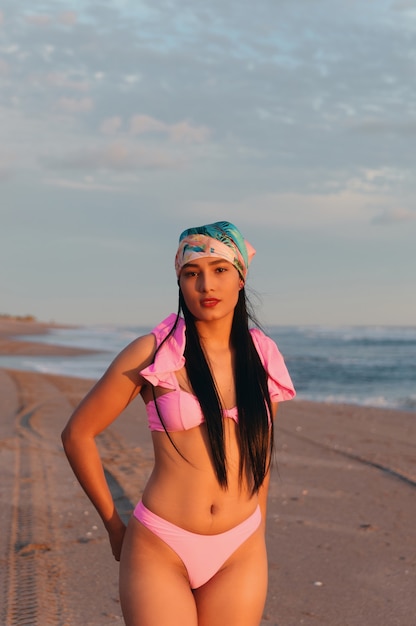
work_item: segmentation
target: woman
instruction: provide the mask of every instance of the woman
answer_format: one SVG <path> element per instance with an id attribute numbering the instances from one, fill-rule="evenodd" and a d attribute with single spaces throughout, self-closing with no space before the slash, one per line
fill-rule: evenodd
<path id="1" fill-rule="evenodd" d="M 283 360 L 275 344 L 257 328 L 250 329 L 244 286 L 250 261 L 255 252 L 234 225 L 226 221 L 185 230 L 181 236 L 175 262 L 179 288 L 179 313 L 171 315 L 147 335 L 138 338 L 119 354 L 104 375 L 74 412 L 62 435 L 65 450 L 74 472 L 105 524 L 114 556 L 120 563 L 120 597 L 126 626 L 257 626 L 261 620 L 267 589 L 267 560 L 265 546 L 266 501 L 273 444 L 273 421 L 279 401 L 292 398 L 295 392 Z M 107 484 L 94 440 L 140 392 L 145 404 L 154 445 L 155 465 L 142 496 L 126 529 L 117 512 Z"/>

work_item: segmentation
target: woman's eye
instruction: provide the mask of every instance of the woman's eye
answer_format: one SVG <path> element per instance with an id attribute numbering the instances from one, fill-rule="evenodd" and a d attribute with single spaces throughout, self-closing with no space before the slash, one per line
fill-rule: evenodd
<path id="1" fill-rule="evenodd" d="M 222 272 L 226 272 L 227 270 L 227 268 L 223 267 L 218 267 L 217 270 L 217 272 L 222 273 Z"/>

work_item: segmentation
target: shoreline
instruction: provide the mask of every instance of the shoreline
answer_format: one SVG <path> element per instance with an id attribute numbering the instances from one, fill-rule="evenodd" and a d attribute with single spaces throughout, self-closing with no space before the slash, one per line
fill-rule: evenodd
<path id="1" fill-rule="evenodd" d="M 68 325 L 47 323 L 30 320 L 24 320 L 0 317 L 0 356 L 80 356 L 90 354 L 95 354 L 101 351 L 89 349 L 61 346 L 26 340 L 15 339 L 16 336 L 47 335 L 52 329 L 75 328 L 75 326 Z"/>
<path id="2" fill-rule="evenodd" d="M 56 329 L 74 329 L 83 328 L 77 325 L 42 322 L 30 319 L 16 319 L 0 316 L 0 357 L 64 357 L 69 356 L 108 355 L 108 359 L 101 362 L 101 368 L 87 371 L 84 375 L 92 380 L 97 380 L 107 368 L 115 354 L 103 348 L 85 348 L 59 345 L 51 343 L 38 342 L 29 340 L 31 335 L 45 335 Z M 416 416 L 416 408 L 413 401 L 406 407 L 403 403 L 391 402 L 372 402 L 367 398 L 353 398 L 350 402 L 344 398 L 328 397 L 312 397 L 306 393 L 306 397 L 296 397 L 295 402 L 310 402 L 318 404 L 338 407 L 347 406 L 352 409 L 359 407 L 384 411 L 396 411 Z M 37 368 L 26 369 L 18 362 L 9 361 L 3 358 L 0 368 L 11 369 L 21 369 L 25 371 L 42 371 L 46 373 L 54 373 L 53 369 Z M 77 372 L 73 373 L 70 367 L 56 373 L 63 375 L 78 376 Z M 27 336 L 28 339 L 21 340 L 20 336 Z M 120 350 L 124 347 L 121 343 Z"/>

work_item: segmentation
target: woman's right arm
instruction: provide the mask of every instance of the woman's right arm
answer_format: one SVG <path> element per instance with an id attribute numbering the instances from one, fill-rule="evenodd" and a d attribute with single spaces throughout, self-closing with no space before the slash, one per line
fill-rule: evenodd
<path id="1" fill-rule="evenodd" d="M 95 437 L 109 426 L 138 394 L 144 383 L 139 372 L 152 362 L 155 348 L 155 336 L 147 335 L 134 341 L 117 356 L 101 379 L 95 385 L 76 409 L 70 418 L 62 433 L 62 440 L 65 452 L 77 479 L 99 514 L 108 532 L 114 556 L 119 560 L 122 541 L 124 536 L 125 526 L 117 512 L 111 493 L 104 475 L 104 471 L 95 441 Z"/>

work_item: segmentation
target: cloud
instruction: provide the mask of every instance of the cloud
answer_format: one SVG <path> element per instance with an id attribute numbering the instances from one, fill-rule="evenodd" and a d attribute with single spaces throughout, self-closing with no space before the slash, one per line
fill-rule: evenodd
<path id="1" fill-rule="evenodd" d="M 50 85 L 62 89 L 72 90 L 73 91 L 86 92 L 90 90 L 90 86 L 89 82 L 85 79 L 79 79 L 71 78 L 70 74 L 66 72 L 54 71 L 47 73 L 44 79 L 47 85 Z"/>
<path id="2" fill-rule="evenodd" d="M 132 74 L 124 76 L 124 80 L 127 84 L 132 85 L 134 85 L 141 81 L 142 78 L 141 75 L 137 74 Z"/>
<path id="3" fill-rule="evenodd" d="M 77 23 L 77 14 L 73 11 L 68 11 L 61 13 L 58 18 L 58 21 L 63 24 L 68 25 L 73 25 Z"/>
<path id="4" fill-rule="evenodd" d="M 77 233 L 76 235 L 67 235 L 62 242 L 78 249 L 82 248 L 89 249 L 95 249 L 99 253 L 101 248 L 105 251 L 117 252 L 118 251 L 129 254 L 132 253 L 137 255 L 137 241 L 129 241 L 124 238 L 117 238 L 113 232 L 110 236 Z"/>
<path id="5" fill-rule="evenodd" d="M 389 224 L 407 222 L 416 220 L 416 212 L 405 208 L 401 208 L 397 207 L 399 208 L 388 209 L 373 218 L 372 223 L 377 225 L 384 224 L 388 225 Z"/>
<path id="6" fill-rule="evenodd" d="M 301 232 L 333 229 L 347 231 L 350 226 L 356 234 L 356 229 L 369 224 L 376 209 L 384 199 L 383 196 L 372 196 L 353 189 L 344 189 L 336 193 L 321 194 L 317 193 L 313 194 L 289 193 L 272 193 L 253 195 L 239 201 L 227 202 L 198 202 L 193 205 L 195 211 L 202 216 L 210 215 L 220 220 L 221 215 L 227 215 L 236 220 L 244 217 L 245 222 L 250 223 L 257 227 L 261 225 L 266 229 L 285 228 Z M 189 212 L 189 207 L 184 206 L 184 213 Z"/>
<path id="7" fill-rule="evenodd" d="M 13 178 L 16 172 L 16 156 L 14 153 L 5 151 L 3 147 L 3 151 L 0 154 L 0 182 L 8 181 Z"/>
<path id="8" fill-rule="evenodd" d="M 0 76 L 7 76 L 9 72 L 10 67 L 8 63 L 2 59 L 0 57 Z"/>
<path id="9" fill-rule="evenodd" d="M 183 165 L 183 160 L 176 155 L 168 153 L 164 151 L 143 147 L 131 146 L 126 142 L 118 141 L 103 146 L 80 149 L 60 158 L 48 159 L 47 161 L 51 167 L 63 169 L 91 171 L 130 171 L 138 168 L 149 169 L 168 169 L 177 168 Z"/>
<path id="10" fill-rule="evenodd" d="M 152 133 L 158 133 L 167 135 L 172 140 L 178 142 L 201 143 L 210 137 L 210 130 L 204 126 L 194 126 L 187 121 L 183 121 L 175 124 L 169 125 L 161 121 L 146 115 L 134 115 L 130 121 L 130 132 L 134 135 L 138 135 Z"/>
<path id="11" fill-rule="evenodd" d="M 354 131 L 360 133 L 365 133 L 369 135 L 403 135 L 407 136 L 416 134 L 416 118 L 410 117 L 404 120 L 400 119 L 370 118 L 352 122 L 347 125 Z"/>
<path id="12" fill-rule="evenodd" d="M 100 131 L 104 134 L 111 135 L 116 133 L 120 129 L 122 125 L 122 118 L 118 116 L 114 116 L 109 118 L 104 119 L 100 126 Z"/>
<path id="13" fill-rule="evenodd" d="M 393 4 L 392 6 L 393 10 L 400 11 L 398 12 L 403 11 L 416 10 L 416 1 L 414 0 L 396 0 Z"/>
<path id="14" fill-rule="evenodd" d="M 56 23 L 64 25 L 72 26 L 76 24 L 78 20 L 76 12 L 68 10 L 62 12 L 56 16 L 53 16 L 45 14 L 31 14 L 25 16 L 26 22 L 32 25 L 40 27 L 54 25 L 52 24 Z"/>
<path id="15" fill-rule="evenodd" d="M 166 124 L 146 115 L 136 115 L 131 118 L 130 123 L 130 130 L 133 135 L 145 134 L 155 132 L 160 133 L 166 132 L 167 127 Z"/>
<path id="16" fill-rule="evenodd" d="M 168 131 L 170 136 L 173 141 L 180 141 L 200 143 L 204 142 L 210 135 L 210 132 L 208 128 L 203 126 L 195 127 L 185 121 L 173 125 L 169 127 Z"/>
<path id="17" fill-rule="evenodd" d="M 4 18 L 4 14 L 1 10 L 0 13 L 0 26 L 4 24 L 5 20 Z"/>
<path id="18" fill-rule="evenodd" d="M 403 183 L 407 176 L 406 172 L 402 169 L 390 167 L 380 167 L 382 168 L 366 169 L 360 170 L 356 176 L 352 177 L 346 181 L 345 186 L 351 190 L 358 191 L 372 195 L 373 194 L 379 195 L 383 192 L 387 194 L 395 185 Z"/>
<path id="19" fill-rule="evenodd" d="M 8 181 L 12 179 L 14 175 L 14 173 L 10 167 L 8 166 L 3 166 L 0 162 L 0 182 L 4 182 Z"/>
<path id="20" fill-rule="evenodd" d="M 53 55 L 56 49 L 54 45 L 47 44 L 42 47 L 42 51 L 41 56 L 42 56 L 42 60 L 48 63 L 52 63 L 53 59 Z"/>
<path id="21" fill-rule="evenodd" d="M 119 193 L 122 189 L 116 186 L 108 185 L 96 182 L 90 177 L 85 177 L 84 181 L 78 181 L 66 179 L 59 178 L 55 178 L 44 179 L 44 184 L 50 186 L 57 187 L 65 189 L 72 189 L 86 191 L 98 191 L 115 192 Z"/>
<path id="22" fill-rule="evenodd" d="M 90 97 L 80 98 L 80 99 L 65 97 L 61 97 L 57 104 L 57 108 L 64 113 L 68 113 L 72 114 L 77 113 L 84 113 L 93 110 L 94 106 L 94 100 Z"/>
<path id="23" fill-rule="evenodd" d="M 36 14 L 32 14 L 34 15 L 28 15 L 26 16 L 26 20 L 27 22 L 36 26 L 45 26 L 50 24 L 51 22 L 51 17 L 48 15 Z"/>

